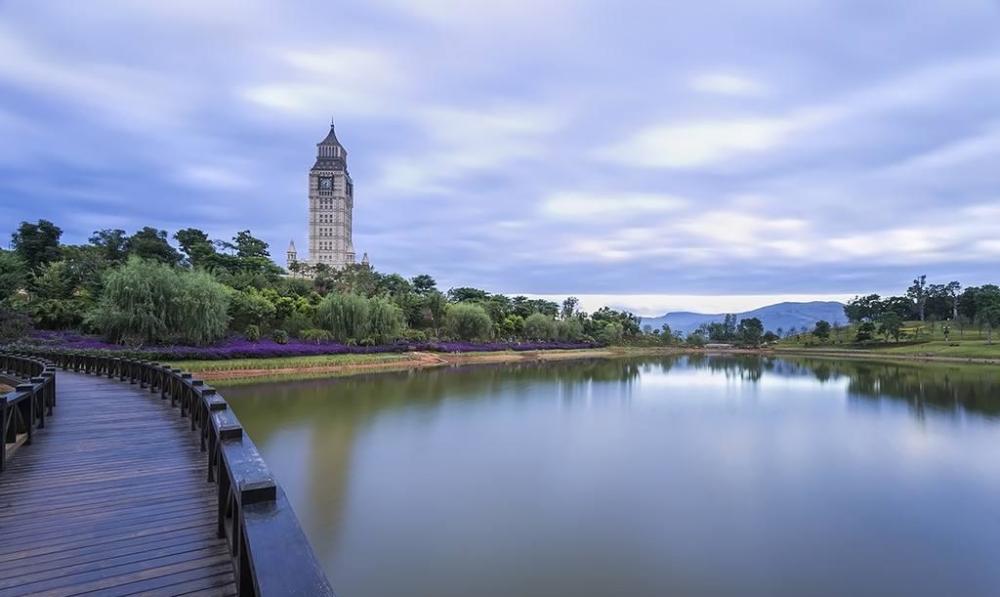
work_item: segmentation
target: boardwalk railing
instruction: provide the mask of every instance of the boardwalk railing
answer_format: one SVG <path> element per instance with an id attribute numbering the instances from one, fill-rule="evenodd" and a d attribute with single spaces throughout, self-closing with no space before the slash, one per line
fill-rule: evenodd
<path id="1" fill-rule="evenodd" d="M 217 483 L 218 490 L 218 534 L 228 539 L 239 595 L 268 597 L 278 595 L 333 596 L 333 590 L 319 566 L 285 494 L 276 482 L 257 449 L 224 399 L 211 387 L 179 369 L 154 362 L 87 353 L 38 349 L 32 351 L 32 355 L 50 361 L 63 369 L 103 376 L 138 385 L 180 409 L 180 415 L 190 419 L 191 429 L 199 431 L 201 448 L 208 458 L 208 481 Z"/>
<path id="2" fill-rule="evenodd" d="M 23 355 L 0 353 L 0 381 L 15 388 L 13 391 L 0 396 L 0 473 L 4 472 L 6 459 L 22 446 L 31 444 L 34 428 L 45 428 L 45 417 L 52 414 L 52 408 L 55 404 L 55 369 L 39 359 Z"/>

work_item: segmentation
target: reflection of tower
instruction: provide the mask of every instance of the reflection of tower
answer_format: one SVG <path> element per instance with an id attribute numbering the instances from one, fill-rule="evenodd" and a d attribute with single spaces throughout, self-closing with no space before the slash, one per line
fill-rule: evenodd
<path id="1" fill-rule="evenodd" d="M 331 268 L 339 268 L 356 263 L 352 237 L 353 211 L 353 182 L 347 169 L 347 151 L 336 137 L 334 125 L 331 121 L 329 133 L 317 146 L 317 157 L 309 175 L 309 260 L 312 267 L 321 264 Z"/>

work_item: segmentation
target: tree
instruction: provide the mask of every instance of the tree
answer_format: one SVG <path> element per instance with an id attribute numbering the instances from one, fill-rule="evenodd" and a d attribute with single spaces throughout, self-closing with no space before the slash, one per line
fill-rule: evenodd
<path id="1" fill-rule="evenodd" d="M 66 261 L 54 261 L 42 267 L 40 271 L 33 275 L 30 285 L 31 289 L 31 299 L 28 305 L 29 312 L 41 327 L 48 329 L 64 329 L 79 326 L 83 321 L 87 310 L 94 305 L 88 293 L 79 292 L 79 279 Z"/>
<path id="2" fill-rule="evenodd" d="M 603 326 L 597 338 L 600 343 L 607 345 L 614 345 L 622 342 L 625 332 L 623 325 L 618 321 L 607 321 Z"/>
<path id="3" fill-rule="evenodd" d="M 19 291 L 25 288 L 27 282 L 28 270 L 26 265 L 17 254 L 11 251 L 6 251 L 0 250 L 0 303 L 7 302 Z"/>
<path id="4" fill-rule="evenodd" d="M 844 307 L 845 315 L 851 323 L 859 323 L 865 321 L 874 321 L 882 311 L 883 307 L 881 301 L 881 297 L 877 294 L 873 294 L 862 297 L 856 297 L 850 300 Z"/>
<path id="5" fill-rule="evenodd" d="M 265 327 L 275 318 L 276 312 L 275 305 L 261 292 L 253 288 L 245 290 L 233 292 L 228 312 L 233 326 L 238 332 L 244 332 L 250 325 L 260 328 Z"/>
<path id="6" fill-rule="evenodd" d="M 540 313 L 534 313 L 524 320 L 523 331 L 525 338 L 529 340 L 542 341 L 550 340 L 554 338 L 556 331 L 555 321 L 549 317 Z"/>
<path id="7" fill-rule="evenodd" d="M 61 255 L 59 241 L 62 234 L 62 230 L 49 221 L 43 219 L 34 224 L 22 221 L 16 232 L 12 234 L 12 245 L 14 253 L 24 262 L 31 271 L 36 271 L 43 266 L 58 259 Z"/>
<path id="8" fill-rule="evenodd" d="M 412 286 L 410 282 L 398 274 L 391 274 L 380 277 L 377 284 L 376 292 L 386 294 L 393 297 L 402 297 L 412 291 Z"/>
<path id="9" fill-rule="evenodd" d="M 579 306 L 579 298 L 571 296 L 565 299 L 562 304 L 560 314 L 560 319 L 567 320 L 574 316 Z"/>
<path id="10" fill-rule="evenodd" d="M 103 229 L 94 232 L 89 239 L 90 244 L 97 248 L 105 261 L 113 265 L 124 263 L 128 256 L 128 237 L 126 232 L 121 229 Z"/>
<path id="11" fill-rule="evenodd" d="M 158 343 L 177 342 L 193 344 L 207 344 L 223 337 L 228 327 L 228 314 L 229 291 L 209 274 L 175 269 L 164 264 L 132 257 L 123 267 L 110 271 L 104 290 L 97 305 L 88 316 L 89 321 L 114 343 L 129 340 Z"/>
<path id="12" fill-rule="evenodd" d="M 873 310 L 871 321 L 877 321 L 885 312 L 892 312 L 899 316 L 903 321 L 912 319 L 916 313 L 916 304 L 909 297 L 896 296 L 885 298 L 878 306 L 878 308 Z"/>
<path id="13" fill-rule="evenodd" d="M 952 319 L 958 320 L 959 316 L 959 300 L 961 288 L 961 284 L 956 281 L 951 281 L 945 286 L 945 290 L 951 301 L 952 313 Z"/>
<path id="14" fill-rule="evenodd" d="M 368 311 L 368 333 L 367 338 L 378 344 L 386 344 L 399 339 L 405 326 L 402 310 L 386 298 L 375 297 L 369 300 Z"/>
<path id="15" fill-rule="evenodd" d="M 454 303 L 458 303 L 480 301 L 484 301 L 491 295 L 484 290 L 468 287 L 457 287 L 449 290 L 447 294 L 449 300 Z"/>
<path id="16" fill-rule="evenodd" d="M 436 290 L 436 281 L 430 275 L 424 274 L 413 277 L 410 282 L 413 288 L 413 291 L 421 295 L 426 295 L 432 291 Z"/>
<path id="17" fill-rule="evenodd" d="M 177 231 L 174 235 L 174 239 L 178 242 L 182 252 L 186 255 L 188 263 L 193 267 L 207 267 L 211 264 L 211 260 L 217 253 L 214 245 L 206 233 L 201 230 L 193 228 L 188 228 Z"/>
<path id="18" fill-rule="evenodd" d="M 128 255 L 169 265 L 177 265 L 182 258 L 179 252 L 170 245 L 167 239 L 167 232 L 146 226 L 127 239 Z"/>
<path id="19" fill-rule="evenodd" d="M 762 322 L 757 317 L 752 318 L 745 318 L 740 320 L 736 332 L 736 337 L 741 345 L 755 347 L 760 345 L 763 339 L 764 329 Z"/>
<path id="20" fill-rule="evenodd" d="M 926 304 L 928 296 L 926 279 L 926 275 L 921 275 L 913 280 L 913 284 L 907 289 L 907 296 L 912 299 L 917 308 L 918 315 L 921 322 L 925 321 L 925 314 Z"/>
<path id="21" fill-rule="evenodd" d="M 816 321 L 812 334 L 820 340 L 825 341 L 829 339 L 831 331 L 831 325 L 828 321 L 822 320 Z"/>
<path id="22" fill-rule="evenodd" d="M 316 310 L 316 322 L 323 328 L 329 331 L 338 342 L 358 342 L 368 337 L 369 329 L 369 301 L 364 297 L 354 294 L 346 294 L 332 293 L 323 298 Z"/>
<path id="23" fill-rule="evenodd" d="M 705 336 L 701 333 L 696 331 L 688 335 L 684 342 L 690 346 L 697 347 L 702 347 L 706 344 L 706 340 Z"/>
<path id="24" fill-rule="evenodd" d="M 994 285 L 985 285 L 979 288 L 976 298 L 976 320 L 987 332 L 987 340 L 988 344 L 992 344 L 993 340 L 992 336 L 994 329 L 1000 325 L 1000 288 Z"/>
<path id="25" fill-rule="evenodd" d="M 901 317 L 896 313 L 892 311 L 887 311 L 880 316 L 878 332 L 888 339 L 891 335 L 898 343 L 900 337 L 903 321 Z"/>
<path id="26" fill-rule="evenodd" d="M 858 326 L 855 340 L 858 342 L 864 342 L 872 339 L 876 329 L 875 324 L 869 321 L 865 321 Z"/>
<path id="27" fill-rule="evenodd" d="M 566 319 L 555 322 L 555 338 L 560 341 L 569 342 L 575 342 L 580 340 L 583 336 L 583 325 L 579 318 L 575 318 Z"/>
<path id="28" fill-rule="evenodd" d="M 269 250 L 269 245 L 264 241 L 256 238 L 251 234 L 250 230 L 244 230 L 237 233 L 233 239 L 236 255 L 239 258 L 244 260 L 270 257 Z"/>
<path id="29" fill-rule="evenodd" d="M 482 305 L 467 302 L 450 305 L 447 310 L 446 319 L 446 326 L 450 335 L 458 340 L 488 340 L 492 332 L 493 324 Z"/>

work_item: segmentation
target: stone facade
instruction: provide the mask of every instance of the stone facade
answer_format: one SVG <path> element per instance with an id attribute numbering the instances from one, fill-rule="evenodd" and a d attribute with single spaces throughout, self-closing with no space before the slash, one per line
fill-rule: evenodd
<path id="1" fill-rule="evenodd" d="M 316 160 L 309 172 L 308 183 L 309 217 L 308 259 L 299 259 L 293 242 L 288 246 L 287 258 L 290 271 L 300 270 L 304 273 L 322 264 L 331 269 L 339 269 L 356 262 L 352 236 L 354 195 L 353 183 L 347 168 L 347 152 L 336 136 L 334 126 L 331 121 L 329 133 L 317 146 Z"/>

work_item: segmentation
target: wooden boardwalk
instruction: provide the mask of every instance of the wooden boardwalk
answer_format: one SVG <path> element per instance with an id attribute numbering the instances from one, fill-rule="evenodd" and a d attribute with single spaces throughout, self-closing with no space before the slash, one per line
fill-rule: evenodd
<path id="1" fill-rule="evenodd" d="M 29 595 L 235 595 L 233 568 L 226 539 L 217 537 L 217 485 L 207 482 L 207 461 L 189 421 L 157 394 L 117 380 L 62 371 L 57 374 L 58 405 L 43 430 L 37 431 L 32 444 L 19 449 L 0 478 L 0 596 Z"/>

